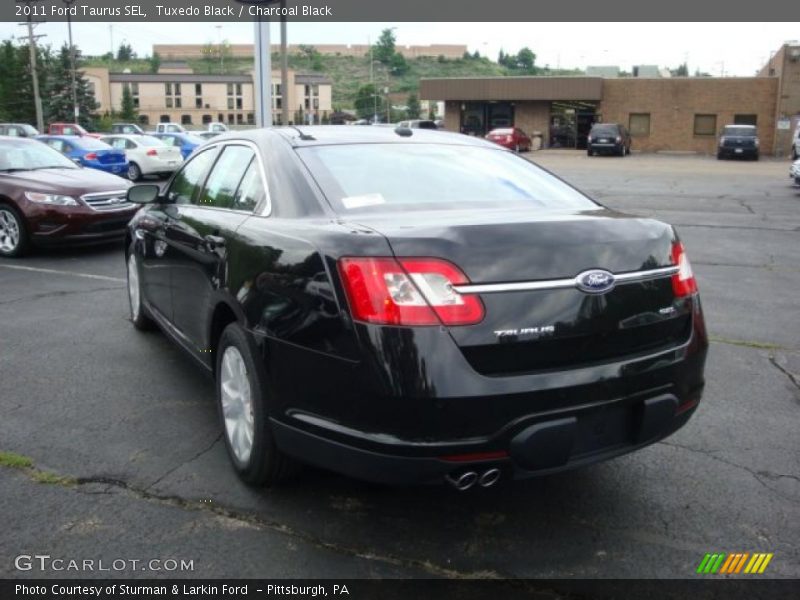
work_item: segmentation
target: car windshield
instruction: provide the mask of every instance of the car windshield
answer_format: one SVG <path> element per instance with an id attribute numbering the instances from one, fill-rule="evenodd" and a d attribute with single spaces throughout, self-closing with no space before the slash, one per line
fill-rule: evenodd
<path id="1" fill-rule="evenodd" d="M 569 209 L 590 210 L 601 208 L 578 191 L 526 160 L 504 150 L 458 145 L 422 144 L 356 144 L 323 146 L 302 148 L 297 151 L 336 209 L 343 212 L 358 211 L 405 210 L 483 208 L 491 209 L 511 207 L 551 210 Z"/>
<path id="2" fill-rule="evenodd" d="M 79 168 L 70 160 L 57 151 L 44 144 L 37 142 L 24 143 L 0 142 L 0 171 L 6 171 L 31 170 L 51 168 L 74 169 Z"/>
<path id="3" fill-rule="evenodd" d="M 734 136 L 755 137 L 757 133 L 756 129 L 752 127 L 746 127 L 726 126 L 723 130 L 723 135 L 730 136 Z"/>

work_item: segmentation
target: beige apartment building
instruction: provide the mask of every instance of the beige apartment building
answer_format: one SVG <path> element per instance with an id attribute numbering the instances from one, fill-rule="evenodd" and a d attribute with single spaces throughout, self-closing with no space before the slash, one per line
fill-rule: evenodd
<path id="1" fill-rule="evenodd" d="M 233 126 L 255 125 L 254 73 L 226 75 L 195 73 L 184 64 L 164 63 L 157 73 L 116 73 L 104 68 L 85 68 L 84 74 L 94 92 L 100 114 L 118 112 L 121 108 L 124 87 L 130 88 L 141 125 L 151 125 L 161 122 L 175 122 L 191 128 L 204 128 L 208 123 L 220 121 Z M 283 103 L 287 101 L 290 123 L 324 123 L 332 111 L 332 87 L 330 79 L 323 75 L 298 73 L 290 70 L 288 74 L 288 88 L 284 94 L 279 70 L 272 73 L 272 110 L 274 124 L 282 124 Z"/>

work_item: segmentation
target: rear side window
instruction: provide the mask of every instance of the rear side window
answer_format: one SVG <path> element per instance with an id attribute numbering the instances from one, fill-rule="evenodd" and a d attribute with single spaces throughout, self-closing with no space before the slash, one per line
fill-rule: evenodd
<path id="1" fill-rule="evenodd" d="M 600 208 L 584 195 L 528 161 L 504 150 L 478 146 L 436 144 L 393 143 L 389 144 L 357 144 L 322 146 L 302 148 L 297 151 L 336 209 L 343 212 L 360 211 L 520 208 L 546 210 L 573 209 L 593 210 Z"/>
<path id="2" fill-rule="evenodd" d="M 261 175 L 257 162 L 258 158 L 254 157 L 244 176 L 236 193 L 234 203 L 234 209 L 238 210 L 253 211 L 256 207 L 265 197 L 265 192 Z"/>
<path id="3" fill-rule="evenodd" d="M 194 156 L 175 177 L 169 190 L 168 197 L 177 204 L 186 204 L 191 203 L 193 199 L 197 194 L 216 155 L 216 149 L 209 149 Z"/>
<path id="4" fill-rule="evenodd" d="M 225 147 L 215 165 L 198 200 L 198 204 L 204 206 L 212 206 L 222 208 L 233 208 L 235 195 L 244 175 L 254 156 L 254 152 L 250 147 L 233 145 Z"/>

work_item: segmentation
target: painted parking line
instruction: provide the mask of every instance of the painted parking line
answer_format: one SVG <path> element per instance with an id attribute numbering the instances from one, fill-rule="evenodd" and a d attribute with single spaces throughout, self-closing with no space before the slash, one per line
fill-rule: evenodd
<path id="1" fill-rule="evenodd" d="M 0 264 L 0 268 L 41 273 L 61 275 L 84 278 L 97 280 L 119 282 L 125 282 L 125 279 L 100 275 L 63 270 L 50 269 L 24 266 Z"/>

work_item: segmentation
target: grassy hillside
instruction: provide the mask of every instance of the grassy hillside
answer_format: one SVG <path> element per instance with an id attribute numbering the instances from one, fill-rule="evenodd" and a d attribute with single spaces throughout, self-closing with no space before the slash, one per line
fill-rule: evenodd
<path id="1" fill-rule="evenodd" d="M 520 71 L 515 71 L 484 58 L 474 59 L 417 58 L 408 60 L 408 70 L 402 75 L 391 74 L 385 66 L 376 62 L 374 66 L 374 80 L 379 87 L 389 86 L 390 93 L 405 95 L 412 93 L 418 94 L 420 77 L 455 77 L 504 76 L 520 75 Z M 289 56 L 289 68 L 304 73 L 319 73 L 327 75 L 333 82 L 333 103 L 336 108 L 352 108 L 358 87 L 370 82 L 370 61 L 368 56 L 360 57 L 318 55 L 311 57 L 294 54 Z M 226 59 L 223 72 L 218 58 L 213 60 L 198 59 L 187 61 L 196 73 L 210 74 L 247 72 L 254 67 L 251 59 Z M 86 66 L 105 66 L 116 72 L 128 69 L 133 73 L 150 72 L 151 66 L 147 60 L 136 60 L 123 62 L 109 61 L 95 58 L 86 60 Z M 576 75 L 582 72 L 575 70 L 545 70 L 540 75 Z M 278 55 L 273 55 L 273 69 L 278 69 L 280 65 Z"/>

